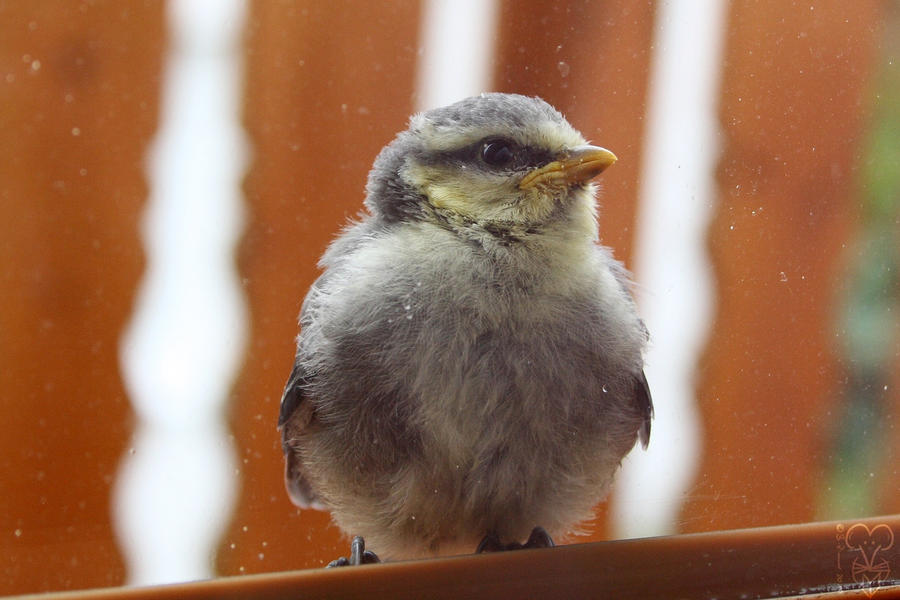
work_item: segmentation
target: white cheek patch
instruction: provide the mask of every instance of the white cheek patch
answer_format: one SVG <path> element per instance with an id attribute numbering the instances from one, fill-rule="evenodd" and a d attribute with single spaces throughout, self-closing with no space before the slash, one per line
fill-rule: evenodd
<path id="1" fill-rule="evenodd" d="M 485 210 L 492 206 L 513 200 L 515 189 L 506 178 L 481 172 L 475 173 L 414 164 L 408 164 L 401 170 L 401 176 L 410 184 L 424 193 L 433 207 L 444 210 L 449 210 L 465 215 L 479 214 L 483 216 Z"/>
<path id="2" fill-rule="evenodd" d="M 516 220 L 513 210 L 517 202 L 515 189 L 503 190 L 505 182 L 497 183 L 487 180 L 474 182 L 468 178 L 448 179 L 432 183 L 425 191 L 433 207 L 441 210 L 450 211 L 471 220 L 480 222 Z"/>
<path id="3" fill-rule="evenodd" d="M 406 165 L 401 174 L 410 184 L 421 190 L 435 209 L 456 214 L 468 220 L 479 222 L 503 222 L 530 223 L 539 222 L 548 216 L 555 206 L 554 198 L 541 193 L 532 193 L 525 195 L 518 189 L 516 181 L 503 175 L 495 175 L 482 171 L 473 171 L 469 173 L 419 165 Z"/>

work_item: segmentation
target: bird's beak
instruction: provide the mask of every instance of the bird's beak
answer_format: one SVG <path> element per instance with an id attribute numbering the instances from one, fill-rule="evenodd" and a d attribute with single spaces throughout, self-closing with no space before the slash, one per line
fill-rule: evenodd
<path id="1" fill-rule="evenodd" d="M 519 188 L 525 190 L 544 184 L 556 186 L 568 186 L 584 183 L 598 175 L 618 159 L 611 151 L 597 146 L 585 145 L 568 150 L 558 159 L 542 167 L 536 169 L 526 174 L 519 184 Z"/>

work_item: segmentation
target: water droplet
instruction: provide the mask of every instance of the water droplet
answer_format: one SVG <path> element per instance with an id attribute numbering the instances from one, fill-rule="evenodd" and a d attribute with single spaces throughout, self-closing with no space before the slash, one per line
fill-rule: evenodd
<path id="1" fill-rule="evenodd" d="M 35 60 L 31 62 L 31 69 L 34 71 L 38 71 L 41 67 L 41 63 L 39 60 Z"/>
<path id="2" fill-rule="evenodd" d="M 785 282 L 789 279 L 788 278 L 785 272 L 783 272 L 783 271 L 779 273 L 779 279 L 781 282 Z"/>
<path id="3" fill-rule="evenodd" d="M 571 69 L 567 62 L 563 61 L 558 61 L 557 68 L 560 73 L 561 77 L 566 78 L 569 74 Z"/>
<path id="4" fill-rule="evenodd" d="M 15 537 L 21 537 L 22 533 L 23 533 L 21 529 L 16 529 L 14 532 Z"/>
<path id="5" fill-rule="evenodd" d="M 73 127 L 71 130 L 71 134 L 74 136 L 79 136 L 81 132 L 80 128 L 78 127 Z"/>
<path id="6" fill-rule="evenodd" d="M 601 388 L 603 393 L 608 393 L 608 389 L 605 384 L 604 386 L 603 384 L 602 388 Z"/>

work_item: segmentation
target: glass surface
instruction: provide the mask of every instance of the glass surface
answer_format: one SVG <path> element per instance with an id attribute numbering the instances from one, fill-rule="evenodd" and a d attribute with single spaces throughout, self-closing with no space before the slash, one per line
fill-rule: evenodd
<path id="1" fill-rule="evenodd" d="M 362 207 L 366 174 L 379 149 L 404 127 L 412 112 L 486 89 L 539 95 L 558 107 L 587 138 L 616 152 L 619 162 L 601 177 L 601 240 L 635 272 L 635 296 L 654 338 L 647 369 L 657 408 L 650 448 L 627 459 L 608 504 L 602 502 L 582 541 L 900 514 L 900 332 L 897 325 L 900 249 L 900 9 L 896 2 L 863 1 L 855 3 L 575 1 L 544 2 L 186 2 L 0 3 L 0 595 L 181 580 L 317 567 L 348 551 L 327 513 L 293 508 L 283 488 L 281 446 L 275 427 L 281 390 L 293 360 L 297 313 L 325 246 Z"/>

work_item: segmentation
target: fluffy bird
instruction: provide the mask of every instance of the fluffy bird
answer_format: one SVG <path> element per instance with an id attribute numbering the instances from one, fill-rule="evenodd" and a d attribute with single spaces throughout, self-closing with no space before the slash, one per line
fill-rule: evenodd
<path id="1" fill-rule="evenodd" d="M 649 338 L 629 292 L 628 273 L 599 242 L 593 179 L 617 159 L 611 151 L 589 144 L 554 108 L 539 98 L 493 92 L 412 116 L 408 127 L 380 152 L 368 177 L 365 213 L 332 243 L 319 262 L 324 271 L 310 289 L 301 308 L 296 360 L 283 394 L 279 422 L 286 463 L 286 486 L 297 506 L 327 509 L 346 534 L 362 536 L 382 557 L 395 559 L 521 547 L 552 545 L 551 538 L 574 533 L 606 493 L 622 458 L 638 441 L 647 446 L 653 409 L 641 356 Z M 376 560 L 356 541 L 350 563 Z"/>

